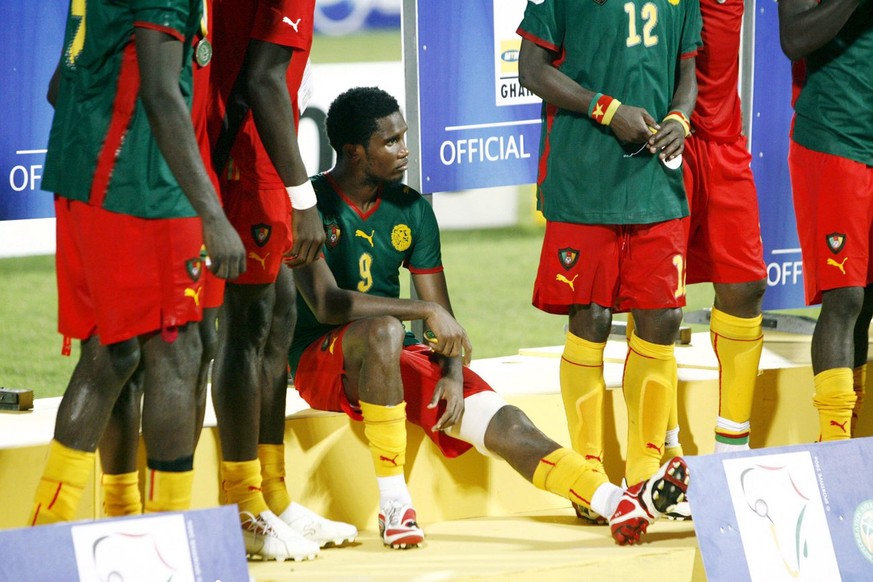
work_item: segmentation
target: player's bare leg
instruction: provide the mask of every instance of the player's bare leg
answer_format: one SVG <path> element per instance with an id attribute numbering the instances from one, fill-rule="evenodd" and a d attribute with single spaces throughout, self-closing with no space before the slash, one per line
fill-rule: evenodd
<path id="1" fill-rule="evenodd" d="M 866 391 L 866 383 L 870 324 L 873 317 L 873 286 L 865 287 L 863 305 L 855 324 L 853 336 L 854 341 L 853 376 L 853 386 L 856 396 L 856 400 L 852 415 L 852 435 L 855 436 L 856 426 Z"/>
<path id="2" fill-rule="evenodd" d="M 262 479 L 258 454 L 258 443 L 264 376 L 262 361 L 273 315 L 275 288 L 274 284 L 242 285 L 228 283 L 225 290 L 225 299 L 219 318 L 219 350 L 213 366 L 212 398 L 217 417 L 223 458 L 221 470 L 225 502 L 238 504 L 247 553 L 267 559 L 309 559 L 318 554 L 318 545 L 305 539 L 292 530 L 269 509 L 261 490 Z"/>
<path id="3" fill-rule="evenodd" d="M 291 269 L 282 265 L 275 286 L 276 297 L 269 333 L 264 350 L 258 450 L 262 480 L 262 492 L 270 510 L 299 534 L 322 547 L 330 545 L 341 545 L 356 540 L 357 530 L 353 525 L 329 520 L 322 517 L 291 499 L 286 483 L 284 436 L 285 432 L 285 412 L 288 383 L 288 349 L 290 345 L 296 320 L 296 290 Z"/>
<path id="4" fill-rule="evenodd" d="M 91 474 L 96 450 L 120 391 L 140 364 L 140 343 L 136 338 L 102 347 L 96 335 L 81 342 L 80 356 L 59 407 L 49 455 L 35 498 L 29 524 L 38 525 L 73 519 L 77 510 L 82 490 Z"/>
<path id="5" fill-rule="evenodd" d="M 416 520 L 416 515 L 403 473 L 406 449 L 406 416 L 400 367 L 400 359 L 406 331 L 400 321 L 392 317 L 376 317 L 353 322 L 346 328 L 342 344 L 346 377 L 345 390 L 349 401 L 360 405 L 380 493 L 379 528 L 384 544 L 393 548 L 402 549 L 421 546 L 424 535 Z"/>

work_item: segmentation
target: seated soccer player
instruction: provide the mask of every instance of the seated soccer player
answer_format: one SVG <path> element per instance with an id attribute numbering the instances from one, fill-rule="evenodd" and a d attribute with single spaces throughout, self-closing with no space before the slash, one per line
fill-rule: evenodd
<path id="1" fill-rule="evenodd" d="M 378 88 L 356 88 L 343 93 L 331 104 L 326 123 L 328 136 L 338 160 L 331 170 L 312 179 L 327 237 L 323 260 L 295 270 L 299 316 L 289 357 L 297 389 L 312 408 L 346 412 L 352 419 L 363 420 L 380 492 L 379 528 L 384 544 L 393 548 L 417 547 L 425 536 L 416 521 L 416 514 L 404 477 L 407 420 L 422 427 L 446 457 L 456 457 L 474 446 L 484 454 L 500 457 L 539 488 L 548 490 L 609 517 L 613 537 L 620 544 L 636 544 L 650 523 L 684 498 L 689 470 L 681 458 L 670 459 L 653 477 L 624 490 L 610 483 L 600 468 L 545 436 L 519 408 L 507 404 L 484 380 L 463 365 L 469 360 L 471 348 L 463 328 L 454 320 L 440 257 L 439 231 L 432 208 L 418 193 L 401 183 L 410 155 L 404 140 L 407 127 L 396 100 Z M 399 299 L 399 267 L 409 268 L 420 301 Z M 400 319 L 425 321 L 427 344 L 419 343 L 405 331 Z"/>

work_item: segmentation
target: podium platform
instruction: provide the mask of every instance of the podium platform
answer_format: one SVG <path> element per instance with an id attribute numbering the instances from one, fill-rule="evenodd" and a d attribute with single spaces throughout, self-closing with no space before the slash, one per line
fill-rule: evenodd
<path id="1" fill-rule="evenodd" d="M 295 500 L 327 516 L 356 524 L 362 535 L 351 547 L 325 550 L 313 563 L 249 563 L 253 580 L 286 580 L 302 576 L 329 579 L 389 576 L 398 580 L 517 579 L 544 573 L 552 579 L 600 579 L 627 576 L 680 581 L 705 579 L 691 523 L 656 522 L 642 547 L 622 548 L 614 545 L 606 527 L 580 526 L 566 500 L 536 489 L 503 462 L 481 456 L 474 450 L 454 460 L 444 460 L 419 428 L 410 426 L 407 465 L 408 484 L 427 537 L 424 549 L 397 552 L 382 548 L 377 532 L 378 492 L 362 426 L 343 415 L 310 410 L 293 389 L 289 389 L 285 440 L 289 490 Z M 813 387 L 808 338 L 768 333 L 758 376 L 752 422 L 752 448 L 812 442 L 818 435 L 817 414 L 812 405 Z M 37 400 L 32 412 L 0 413 L 0 493 L 7 502 L 0 514 L 0 529 L 24 526 L 53 432 L 58 398 Z M 472 367 L 512 404 L 521 407 L 548 436 L 565 445 L 569 441 L 559 388 L 558 371 L 561 346 L 521 349 L 517 355 L 473 361 Z M 706 333 L 696 333 L 689 346 L 676 346 L 679 368 L 680 439 L 687 455 L 704 455 L 713 451 L 718 391 L 717 363 Z M 618 340 L 607 343 L 605 373 L 607 383 L 605 467 L 613 483 L 622 480 L 625 449 L 626 413 L 620 387 L 626 342 Z M 214 415 L 210 407 L 195 458 L 195 478 L 192 510 L 220 504 L 218 473 L 220 452 Z M 85 492 L 78 517 L 91 520 L 102 516 L 98 469 L 95 465 L 94 477 Z M 864 410 L 857 431 L 863 436 L 873 434 L 873 414 Z"/>

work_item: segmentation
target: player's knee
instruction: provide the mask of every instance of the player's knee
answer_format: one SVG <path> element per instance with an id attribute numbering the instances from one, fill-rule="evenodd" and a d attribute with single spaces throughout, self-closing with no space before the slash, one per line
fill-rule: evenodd
<path id="1" fill-rule="evenodd" d="M 864 302 L 864 289 L 859 287 L 849 287 L 824 291 L 822 295 L 822 316 L 826 316 L 836 318 L 842 321 L 854 321 L 858 316 L 862 309 Z"/>
<path id="2" fill-rule="evenodd" d="M 141 352 L 138 340 L 136 338 L 112 344 L 108 346 L 108 352 L 110 361 L 115 375 L 120 378 L 128 378 L 134 373 L 140 362 L 141 356 Z"/>
<path id="3" fill-rule="evenodd" d="M 760 314 L 762 301 L 767 285 L 766 278 L 756 281 L 734 284 L 715 284 L 715 307 L 723 312 L 736 317 L 747 318 L 755 317 Z"/>
<path id="4" fill-rule="evenodd" d="M 367 340 L 368 352 L 371 354 L 396 354 L 402 349 L 405 336 L 405 329 L 402 323 L 398 319 L 388 316 L 383 317 L 375 317 L 367 321 Z"/>

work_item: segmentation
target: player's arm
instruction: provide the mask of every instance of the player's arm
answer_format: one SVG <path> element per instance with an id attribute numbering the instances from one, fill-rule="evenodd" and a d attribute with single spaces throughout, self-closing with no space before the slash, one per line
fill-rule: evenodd
<path id="1" fill-rule="evenodd" d="M 320 323 L 339 325 L 365 318 L 381 316 L 391 316 L 405 321 L 422 320 L 427 328 L 439 339 L 433 345 L 434 351 L 450 356 L 460 355 L 463 346 L 469 346 L 469 341 L 464 330 L 451 314 L 440 304 L 430 301 L 382 297 L 346 290 L 339 287 L 332 272 L 324 260 L 319 259 L 308 265 L 295 268 L 294 277 L 297 289 Z"/>
<path id="2" fill-rule="evenodd" d="M 183 58 L 183 43 L 165 32 L 149 28 L 138 27 L 135 33 L 136 48 L 141 80 L 140 96 L 158 146 L 185 195 L 202 221 L 204 238 L 211 262 L 211 269 L 217 276 L 230 279 L 237 278 L 245 269 L 245 251 L 238 235 L 226 218 L 203 163 L 194 132 L 190 112 L 182 94 L 179 83 Z"/>
<path id="3" fill-rule="evenodd" d="M 552 64 L 559 55 L 523 37 L 519 57 L 519 81 L 521 85 L 554 106 L 587 116 L 597 91 L 581 86 L 558 69 Z M 656 120 L 644 109 L 625 104 L 619 104 L 608 126 L 619 140 L 632 143 L 645 143 L 651 134 L 647 127 L 657 127 Z"/>
<path id="4" fill-rule="evenodd" d="M 689 128 L 687 124 L 695 106 L 698 90 L 696 75 L 696 60 L 693 56 L 679 59 L 677 84 L 670 107 L 670 113 L 660 124 L 656 133 L 649 138 L 649 151 L 659 156 L 662 160 L 674 158 L 682 153 Z"/>
<path id="5" fill-rule="evenodd" d="M 459 421 L 464 409 L 463 392 L 463 366 L 470 363 L 472 352 L 472 346 L 468 343 L 462 347 L 461 356 L 440 358 L 443 376 L 436 386 L 432 400 L 428 405 L 429 408 L 436 408 L 441 400 L 445 400 L 446 405 L 445 411 L 431 430 L 436 431 L 445 429 Z M 440 305 L 452 314 L 452 310 L 444 272 L 440 271 L 435 273 L 413 274 L 412 279 L 417 295 L 422 299 L 432 301 Z M 434 330 L 426 330 L 425 335 L 430 331 L 435 335 L 433 341 L 443 341 Z"/>
<path id="6" fill-rule="evenodd" d="M 829 0 L 822 2 L 815 0 L 779 0 L 778 5 L 780 40 L 782 49 L 786 56 L 793 61 L 803 58 L 821 47 L 834 38 L 860 4 L 862 0 Z"/>
<path id="7" fill-rule="evenodd" d="M 260 137 L 270 158 L 292 199 L 293 213 L 293 247 L 289 253 L 288 265 L 292 267 L 310 263 L 317 258 L 325 238 L 323 227 L 315 205 L 315 196 L 300 154 L 294 122 L 291 97 L 286 80 L 286 72 L 293 58 L 306 58 L 302 53 L 289 47 L 253 39 L 248 46 L 246 58 L 246 88 L 253 117 Z"/>

